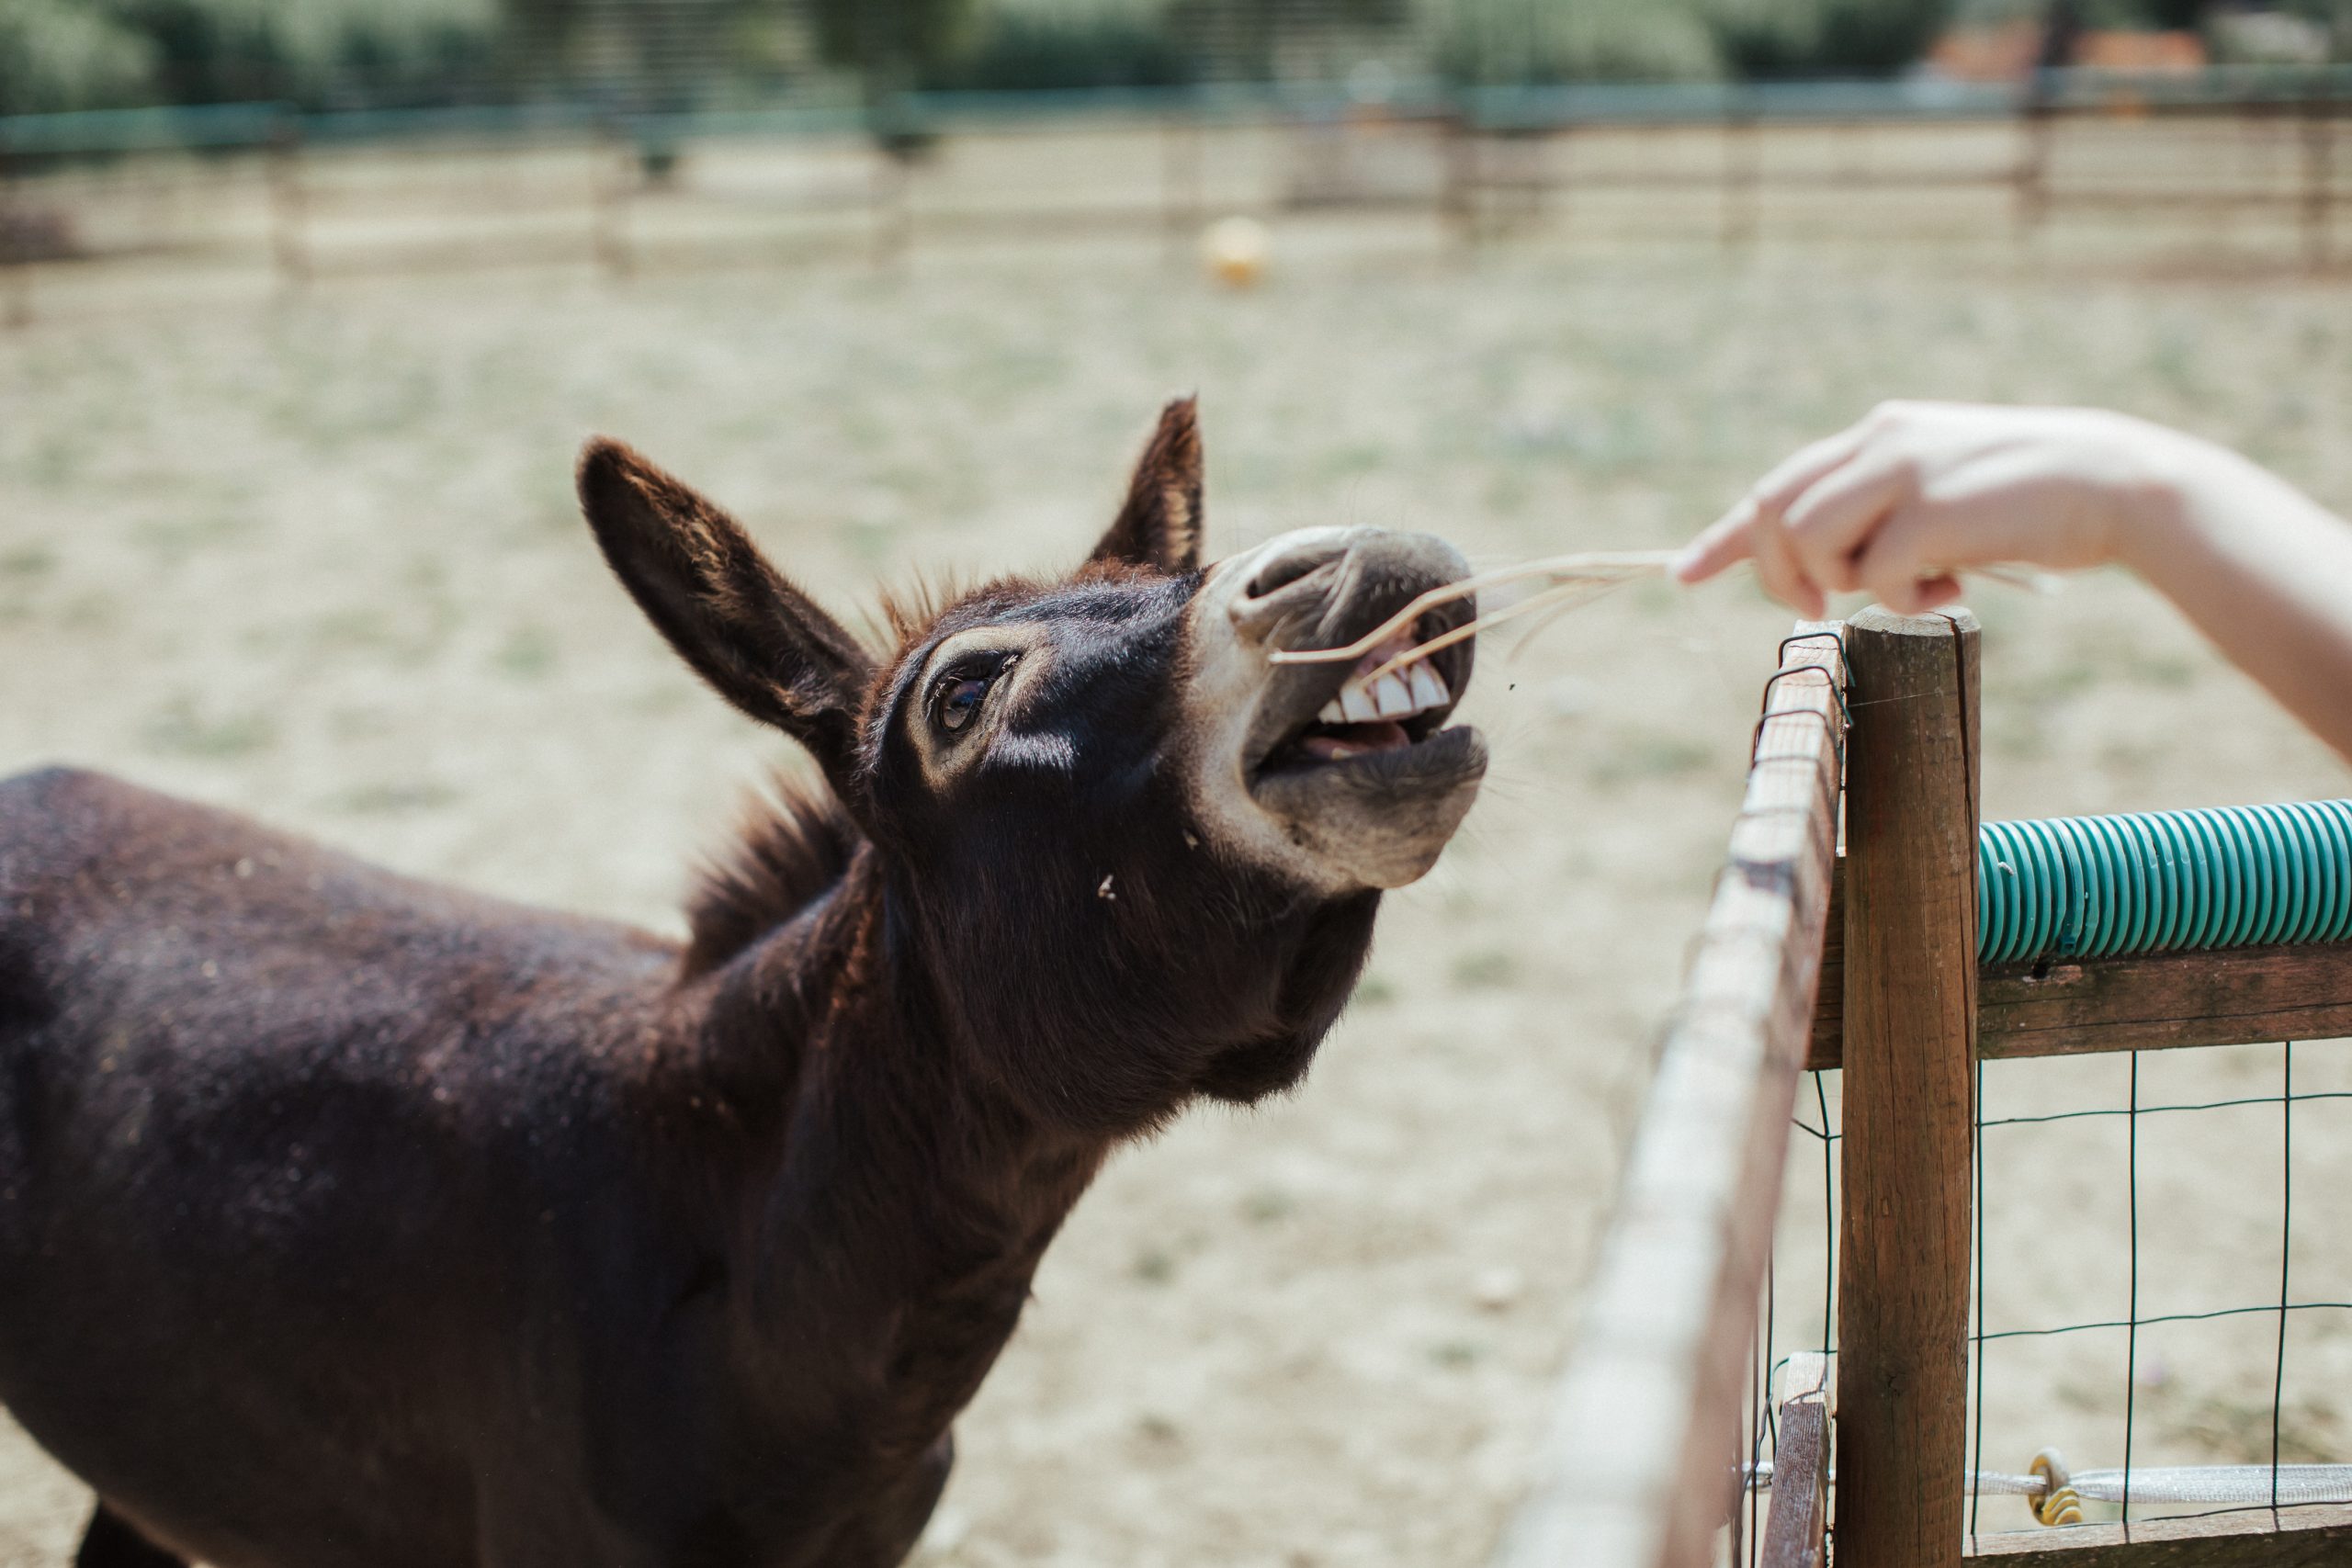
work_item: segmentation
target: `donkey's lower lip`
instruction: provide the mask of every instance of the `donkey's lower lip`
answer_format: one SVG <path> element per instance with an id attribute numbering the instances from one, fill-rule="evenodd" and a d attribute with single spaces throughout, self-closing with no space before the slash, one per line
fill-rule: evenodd
<path id="1" fill-rule="evenodd" d="M 1367 740 L 1310 733 L 1279 749 L 1257 770 L 1250 786 L 1263 805 L 1290 795 L 1319 778 L 1348 776 L 1378 788 L 1415 792 L 1426 785 L 1447 787 L 1483 773 L 1485 755 L 1483 738 L 1472 726 L 1432 728 L 1408 735 L 1406 725 L 1345 726 L 1350 732 L 1376 729 L 1396 732 Z"/>
<path id="2" fill-rule="evenodd" d="M 1431 722 L 1377 721 L 1369 723 L 1328 723 L 1317 718 L 1273 749 L 1255 772 L 1260 775 L 1313 768 L 1377 755 L 1408 750 L 1438 733 L 1437 716 L 1430 716 Z"/>
<path id="3" fill-rule="evenodd" d="M 1295 744 L 1295 750 L 1313 761 L 1336 761 L 1369 752 L 1391 750 L 1413 744 L 1403 725 L 1390 720 L 1367 723 L 1318 723 L 1310 727 Z"/>

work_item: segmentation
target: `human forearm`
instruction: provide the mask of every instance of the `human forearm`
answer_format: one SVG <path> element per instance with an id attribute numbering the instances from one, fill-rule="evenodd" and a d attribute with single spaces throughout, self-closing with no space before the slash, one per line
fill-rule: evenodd
<path id="1" fill-rule="evenodd" d="M 2148 482 L 2132 488 L 2117 536 L 2118 557 L 2172 601 L 2219 648 L 2340 753 L 2352 759 L 2352 525 L 2262 467 L 2212 444 L 2168 433 L 2170 439 L 2152 463 Z"/>

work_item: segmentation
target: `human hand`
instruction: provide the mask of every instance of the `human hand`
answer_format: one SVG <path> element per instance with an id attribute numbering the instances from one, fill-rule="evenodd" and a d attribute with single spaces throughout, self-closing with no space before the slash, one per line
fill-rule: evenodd
<path id="1" fill-rule="evenodd" d="M 1767 590 L 1810 619 L 1824 615 L 1827 592 L 1866 590 L 1896 613 L 1916 614 L 1957 598 L 1962 570 L 2009 562 L 2068 570 L 2113 560 L 2125 548 L 2132 517 L 2161 496 L 2176 446 L 2192 439 L 2127 416 L 2096 410 L 1900 401 L 1883 403 L 1853 427 L 1801 449 L 1765 476 L 1724 517 L 1691 541 L 1671 570 L 1681 583 L 1702 581 L 1741 558 L 1752 558 Z"/>

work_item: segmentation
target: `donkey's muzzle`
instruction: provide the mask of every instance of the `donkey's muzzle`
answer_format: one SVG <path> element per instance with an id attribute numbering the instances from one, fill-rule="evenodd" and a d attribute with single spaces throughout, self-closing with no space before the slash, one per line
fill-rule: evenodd
<path id="1" fill-rule="evenodd" d="M 1469 681 L 1475 660 L 1475 639 L 1464 639 L 1414 659 L 1412 650 L 1476 616 L 1475 600 L 1437 604 L 1359 660 L 1272 665 L 1245 747 L 1244 770 L 1252 780 L 1295 766 L 1404 751 L 1426 742 L 1442 730 Z M 1306 536 L 1268 557 L 1229 609 L 1238 632 L 1270 654 L 1347 648 L 1390 620 L 1418 598 L 1465 577 L 1468 564 L 1453 547 L 1434 536 L 1358 529 Z"/>
<path id="2" fill-rule="evenodd" d="M 1476 731 L 1447 725 L 1474 669 L 1474 639 L 1465 638 L 1415 659 L 1412 650 L 1476 616 L 1473 601 L 1441 604 L 1359 660 L 1270 665 L 1241 757 L 1248 789 L 1259 807 L 1283 823 L 1293 841 L 1347 869 L 1353 878 L 1371 886 L 1398 886 L 1427 871 L 1471 805 L 1487 757 Z M 1238 633 L 1267 653 L 1344 648 L 1362 639 L 1424 594 L 1467 576 L 1467 562 L 1450 544 L 1432 536 L 1352 530 L 1306 536 L 1263 558 L 1228 608 Z"/>

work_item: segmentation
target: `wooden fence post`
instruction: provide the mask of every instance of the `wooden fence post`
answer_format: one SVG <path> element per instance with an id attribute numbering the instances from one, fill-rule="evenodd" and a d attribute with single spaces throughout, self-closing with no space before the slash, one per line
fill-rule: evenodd
<path id="1" fill-rule="evenodd" d="M 1977 623 L 1967 612 L 1905 617 L 1873 606 L 1848 622 L 1846 642 L 1854 723 L 1847 761 L 1841 1244 L 1839 1252 L 1836 1538 L 1839 1568 L 1958 1568 L 1962 1544 L 1976 979 L 1976 840 L 1979 767 Z"/>
<path id="2" fill-rule="evenodd" d="M 1170 118 L 1160 127 L 1162 234 L 1164 252 L 1172 265 L 1191 262 L 1200 243 L 1206 216 L 1205 130 L 1197 112 Z"/>
<path id="3" fill-rule="evenodd" d="M 1720 242 L 1726 251 L 1740 251 L 1753 243 L 1757 231 L 1762 151 L 1756 110 L 1745 103 L 1726 110 L 1721 126 L 1722 161 L 1720 198 Z"/>
<path id="4" fill-rule="evenodd" d="M 1821 1568 L 1825 1553 L 1825 1525 L 1826 1520 L 1828 1374 L 1826 1356 L 1801 1351 L 1789 1356 L 1778 1398 L 1778 1420 L 1770 1492 L 1770 1507 L 1760 1546 L 1760 1568 Z"/>
<path id="5" fill-rule="evenodd" d="M 2043 96 L 2044 90 L 2038 85 L 2030 89 L 2020 108 L 2018 123 L 2018 156 L 2012 169 L 2013 215 L 2017 238 L 2026 240 L 2040 232 L 2047 217 L 2049 205 L 2049 164 L 2055 126 L 2055 111 Z"/>
<path id="6" fill-rule="evenodd" d="M 888 267 L 904 260 L 912 240 L 912 220 L 909 203 L 909 163 L 894 146 L 876 144 L 871 153 L 873 160 L 868 186 L 868 209 L 872 222 L 871 258 L 876 267 Z"/>
<path id="7" fill-rule="evenodd" d="M 33 312 L 33 242 L 29 205 L 19 200 L 21 186 L 15 155 L 0 149 L 0 274 L 5 274 L 8 281 L 6 310 L 1 320 L 9 330 L 29 325 Z"/>
<path id="8" fill-rule="evenodd" d="M 266 155 L 271 212 L 272 254 L 282 286 L 297 286 L 308 282 L 312 271 L 308 231 L 308 203 L 302 165 L 303 138 L 300 121 L 289 114 L 282 117 L 272 130 Z"/>
<path id="9" fill-rule="evenodd" d="M 1551 226 L 1565 230 L 1572 220 L 1577 158 L 1576 123 L 1571 120 L 1561 124 L 1547 139 L 1544 185 L 1544 218 L 1557 220 Z M 1556 155 L 1550 151 L 1556 146 Z"/>
<path id="10" fill-rule="evenodd" d="M 616 119 L 605 122 L 596 135 L 592 159 L 592 205 L 590 244 L 592 261 L 611 278 L 626 278 L 635 271 L 631 209 L 631 193 L 639 180 L 643 159 L 641 149 L 627 125 Z"/>
<path id="11" fill-rule="evenodd" d="M 1466 110 L 1457 109 L 1442 121 L 1442 179 L 1438 206 L 1440 220 L 1456 243 L 1476 244 L 1483 238 L 1479 222 L 1479 184 L 1482 175 L 1478 130 L 1471 125 Z"/>
<path id="12" fill-rule="evenodd" d="M 2335 129 L 2333 94 L 2323 85 L 2309 89 L 2301 105 L 2303 185 L 2301 212 L 2306 265 L 2314 272 L 2325 270 L 2331 259 L 2332 197 L 2334 182 L 2333 155 Z"/>

